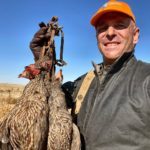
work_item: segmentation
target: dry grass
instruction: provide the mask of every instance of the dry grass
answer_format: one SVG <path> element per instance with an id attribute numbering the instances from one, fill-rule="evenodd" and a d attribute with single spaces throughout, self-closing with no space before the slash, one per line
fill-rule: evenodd
<path id="1" fill-rule="evenodd" d="M 0 83 L 0 118 L 1 118 L 9 113 L 9 112 L 14 106 L 17 100 L 21 95 L 24 88 L 24 85 L 13 84 L 1 83 Z M 9 95 L 11 96 L 8 96 Z"/>

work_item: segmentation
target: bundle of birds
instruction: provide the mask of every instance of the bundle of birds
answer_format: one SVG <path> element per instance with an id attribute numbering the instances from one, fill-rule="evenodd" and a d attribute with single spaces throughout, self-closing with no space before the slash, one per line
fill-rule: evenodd
<path id="1" fill-rule="evenodd" d="M 64 93 L 62 92 L 60 79 L 56 78 L 51 83 L 49 80 L 45 79 L 39 74 L 35 79 L 31 80 L 24 89 L 23 94 L 14 107 L 7 116 L 3 118 L 0 123 L 0 142 L 1 140 L 0 149 L 3 150 L 12 150 L 10 149 L 17 150 L 76 150 L 80 149 L 80 136 L 77 127 L 73 125 L 72 118 L 70 114 L 67 109 L 65 97 Z"/>
<path id="2" fill-rule="evenodd" d="M 61 69 L 55 77 L 55 67 L 56 63 L 55 52 L 55 45 L 50 45 L 55 43 L 50 39 L 49 45 L 43 47 L 42 51 L 41 56 L 35 63 L 25 67 L 25 69 L 22 74 L 18 76 L 30 79 L 30 82 L 26 85 L 22 95 L 8 115 L 4 116 L 0 121 L 0 150 L 80 150 L 80 136 L 79 131 L 75 124 L 73 124 L 72 117 L 67 108 L 65 96 L 61 88 L 62 78 L 62 73 Z M 61 28 L 55 28 L 58 26 L 55 26 L 54 30 L 57 29 L 56 31 Z M 54 25 L 57 20 L 53 19 Z"/>

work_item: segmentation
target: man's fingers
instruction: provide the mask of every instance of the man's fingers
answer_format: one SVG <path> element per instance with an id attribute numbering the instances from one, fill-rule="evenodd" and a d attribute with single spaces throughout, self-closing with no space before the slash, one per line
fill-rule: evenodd
<path id="1" fill-rule="evenodd" d="M 40 28 L 35 34 L 34 37 L 37 37 L 41 35 L 45 35 L 48 29 L 48 27 L 44 27 Z"/>

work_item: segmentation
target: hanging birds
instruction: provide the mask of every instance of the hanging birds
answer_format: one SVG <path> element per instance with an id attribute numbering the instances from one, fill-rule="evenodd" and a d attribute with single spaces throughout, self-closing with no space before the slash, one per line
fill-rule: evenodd
<path id="1" fill-rule="evenodd" d="M 3 144 L 2 145 L 6 147 L 7 146 L 6 150 L 10 150 L 7 148 L 10 147 L 15 150 L 73 150 L 79 147 L 80 149 L 80 136 L 78 130 L 74 127 L 71 116 L 67 109 L 65 97 L 62 91 L 61 87 L 61 83 L 57 78 L 54 82 L 50 82 L 46 79 L 44 80 L 39 76 L 34 79 L 30 81 L 28 85 L 25 88 L 22 96 L 10 113 L 3 120 L 0 125 L 0 140 Z M 73 140 L 77 142 L 72 143 Z M 76 134 L 77 136 L 73 136 Z"/>
<path id="2" fill-rule="evenodd" d="M 0 150 L 80 150 L 80 135 L 77 127 L 73 123 L 71 114 L 68 112 L 66 102 L 65 96 L 61 88 L 62 70 L 55 76 L 55 65 L 57 64 L 61 65 L 65 64 L 62 58 L 58 61 L 56 59 L 55 52 L 55 48 L 53 38 L 55 37 L 50 37 L 50 41 L 45 45 L 43 47 L 38 61 L 37 58 L 35 64 L 32 64 L 26 67 L 22 74 L 19 75 L 19 77 L 24 77 L 30 79 L 30 82 L 26 85 L 22 95 L 14 107 L 9 114 L 0 120 Z M 49 30 L 50 30 L 51 36 L 58 35 L 59 30 L 61 30 L 56 23 L 57 19 L 53 18 L 52 19 Z"/>

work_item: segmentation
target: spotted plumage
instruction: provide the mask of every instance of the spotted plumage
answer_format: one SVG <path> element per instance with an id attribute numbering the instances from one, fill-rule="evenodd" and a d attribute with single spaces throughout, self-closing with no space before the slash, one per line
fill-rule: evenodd
<path id="1" fill-rule="evenodd" d="M 71 116 L 67 109 L 65 97 L 62 91 L 61 86 L 61 82 L 58 80 L 49 81 L 49 80 L 41 78 L 41 76 L 37 76 L 36 78 L 30 81 L 25 88 L 22 96 L 10 113 L 0 122 L 0 136 L 1 146 L 0 146 L 2 150 L 12 150 L 10 149 L 17 150 L 80 150 L 80 138 L 78 130 L 74 127 Z"/>

